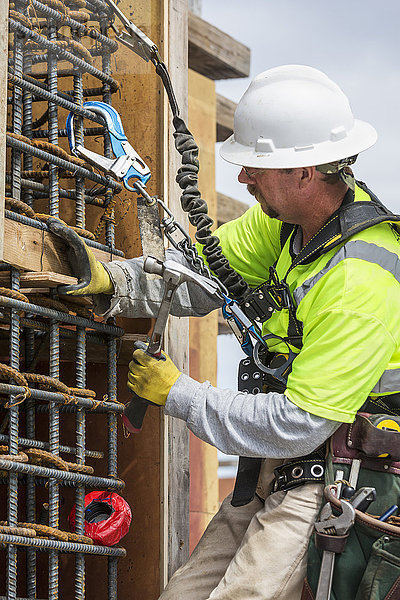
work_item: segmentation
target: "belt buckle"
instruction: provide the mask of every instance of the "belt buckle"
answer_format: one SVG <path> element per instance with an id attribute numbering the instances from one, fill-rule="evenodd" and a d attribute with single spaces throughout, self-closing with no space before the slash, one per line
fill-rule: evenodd
<path id="1" fill-rule="evenodd" d="M 285 473 L 280 474 L 278 473 L 276 468 L 275 473 L 275 480 L 274 484 L 273 489 L 274 492 L 278 491 L 280 487 L 287 483 L 287 477 Z"/>

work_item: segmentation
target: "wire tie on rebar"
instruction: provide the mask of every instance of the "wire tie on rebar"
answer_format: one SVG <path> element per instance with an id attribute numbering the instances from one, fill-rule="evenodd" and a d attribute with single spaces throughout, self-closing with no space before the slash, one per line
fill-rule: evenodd
<path id="1" fill-rule="evenodd" d="M 27 454 L 21 451 L 14 455 L 8 454 L 2 454 L 4 451 L 4 453 L 9 452 L 9 448 L 7 445 L 3 445 L 1 446 L 0 447 L 0 459 L 16 462 L 22 463 L 26 463 L 29 462 L 29 458 L 28 458 Z"/>
<path id="2" fill-rule="evenodd" d="M 31 391 L 29 387 L 25 387 L 25 391 L 15 396 L 12 402 L 7 401 L 4 407 L 7 409 L 11 408 L 23 403 L 25 400 L 31 397 Z"/>
<path id="3" fill-rule="evenodd" d="M 96 410 L 103 402 L 103 400 L 98 400 L 92 399 L 92 407 L 88 410 L 92 411 Z"/>
<path id="4" fill-rule="evenodd" d="M 9 298 L 27 303 L 29 303 L 29 301 L 28 297 L 21 293 L 16 290 L 8 289 L 10 288 L 0 287 L 0 296 L 11 297 Z"/>
<path id="5" fill-rule="evenodd" d="M 127 428 L 126 427 L 124 422 L 122 422 L 123 432 L 124 438 L 127 439 L 129 438 L 131 434 Z"/>
<path id="6" fill-rule="evenodd" d="M 19 212 L 31 218 L 34 218 L 35 213 L 33 209 L 29 205 L 22 201 L 11 197 L 5 197 L 5 207 L 15 212 Z"/>
<path id="7" fill-rule="evenodd" d="M 67 405 L 70 404 L 75 401 L 75 397 L 73 395 L 69 395 L 64 393 L 62 393 L 62 395 L 64 399 L 63 405 Z"/>

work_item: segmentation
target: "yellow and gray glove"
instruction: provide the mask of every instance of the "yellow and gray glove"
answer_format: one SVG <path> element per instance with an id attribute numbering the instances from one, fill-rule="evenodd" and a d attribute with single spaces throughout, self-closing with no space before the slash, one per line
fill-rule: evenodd
<path id="1" fill-rule="evenodd" d="M 61 221 L 53 217 L 49 217 L 46 222 L 50 231 L 61 238 L 68 245 L 68 257 L 71 268 L 74 274 L 78 279 L 78 284 L 72 285 L 64 285 L 58 287 L 58 292 L 62 294 L 73 295 L 113 294 L 114 290 L 114 286 L 107 271 L 101 262 L 96 259 L 91 249 L 87 246 L 79 235 Z"/>
<path id="2" fill-rule="evenodd" d="M 136 349 L 133 354 L 133 359 L 129 364 L 128 380 L 127 385 L 132 391 L 140 397 L 152 403 L 160 406 L 164 406 L 170 390 L 181 374 L 179 370 L 172 361 L 168 355 L 162 352 L 162 358 L 157 359 L 140 349 Z"/>

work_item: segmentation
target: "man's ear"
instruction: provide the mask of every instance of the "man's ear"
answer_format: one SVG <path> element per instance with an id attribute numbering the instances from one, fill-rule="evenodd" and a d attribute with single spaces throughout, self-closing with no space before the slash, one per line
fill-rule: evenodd
<path id="1" fill-rule="evenodd" d="M 299 168 L 300 173 L 299 176 L 299 187 L 302 188 L 308 187 L 313 181 L 315 177 L 315 173 L 316 171 L 314 166 L 310 167 L 307 167 Z"/>

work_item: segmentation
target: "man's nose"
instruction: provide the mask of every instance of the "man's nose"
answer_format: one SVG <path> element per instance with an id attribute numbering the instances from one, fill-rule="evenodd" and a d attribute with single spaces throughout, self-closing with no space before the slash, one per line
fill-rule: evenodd
<path id="1" fill-rule="evenodd" d="M 239 171 L 238 180 L 239 182 L 244 184 L 248 184 L 248 183 L 253 181 L 253 179 L 247 175 L 243 167 L 242 168 L 240 172 Z"/>

